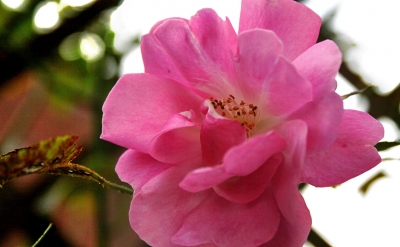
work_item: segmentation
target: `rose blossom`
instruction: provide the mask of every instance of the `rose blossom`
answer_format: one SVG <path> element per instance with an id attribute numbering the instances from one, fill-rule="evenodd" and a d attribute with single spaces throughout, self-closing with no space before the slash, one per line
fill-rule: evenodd
<path id="1" fill-rule="evenodd" d="M 212 9 L 203 9 L 190 19 L 172 18 L 158 22 L 142 40 L 141 46 L 146 73 L 124 75 L 111 91 L 104 105 L 103 130 L 101 138 L 129 149 L 119 158 L 116 170 L 121 180 L 129 183 L 135 191 L 130 210 L 131 227 L 149 244 L 157 247 L 180 246 L 224 246 L 228 247 L 275 246 L 301 246 L 306 241 L 311 225 L 311 217 L 298 188 L 299 183 L 308 183 L 317 186 L 333 186 L 344 182 L 374 167 L 381 160 L 374 146 L 383 137 L 383 129 L 380 123 L 364 112 L 343 109 L 343 100 L 334 91 L 336 87 L 335 77 L 341 62 L 341 52 L 331 40 L 315 44 L 322 20 L 305 6 L 291 0 L 243 0 L 240 19 L 239 34 L 236 34 L 229 21 L 220 19 Z"/>

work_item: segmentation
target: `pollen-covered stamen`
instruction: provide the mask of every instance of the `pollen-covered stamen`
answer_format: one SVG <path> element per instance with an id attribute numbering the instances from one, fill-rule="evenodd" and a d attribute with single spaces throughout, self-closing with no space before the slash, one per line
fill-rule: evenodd
<path id="1" fill-rule="evenodd" d="M 241 125 L 245 127 L 248 135 L 254 130 L 256 121 L 258 120 L 259 114 L 258 107 L 253 104 L 247 104 L 243 99 L 238 103 L 233 95 L 229 95 L 227 99 L 223 99 L 217 100 L 210 96 L 210 101 L 213 106 L 221 116 L 231 119 L 239 121 Z"/>

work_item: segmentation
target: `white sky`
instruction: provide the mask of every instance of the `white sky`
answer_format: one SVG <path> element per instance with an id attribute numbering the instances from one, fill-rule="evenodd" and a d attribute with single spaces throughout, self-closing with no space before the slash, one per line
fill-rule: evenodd
<path id="1" fill-rule="evenodd" d="M 370 171 L 334 189 L 330 188 L 316 188 L 309 186 L 303 194 L 313 216 L 313 226 L 334 246 L 372 246 L 400 246 L 400 161 L 386 161 Z M 338 10 L 334 23 L 334 28 L 354 43 L 355 45 L 347 55 L 346 60 L 352 63 L 352 67 L 364 76 L 367 81 L 378 86 L 380 92 L 388 92 L 396 86 L 400 81 L 400 1 L 396 0 L 366 1 L 362 0 L 310 0 L 305 3 L 322 17 L 335 8 Z M 125 0 L 124 4 L 114 13 L 112 20 L 112 26 L 116 33 L 116 47 L 126 52 L 122 66 L 122 73 L 143 72 L 140 50 L 126 51 L 126 44 L 131 41 L 132 37 L 147 33 L 157 21 L 171 17 L 180 17 L 189 18 L 202 8 L 211 7 L 222 17 L 228 16 L 237 31 L 240 9 L 240 0 L 131 0 Z M 359 187 L 368 179 L 380 171 L 384 171 L 389 176 L 375 182 L 368 193 L 364 196 L 358 192 Z M 390 120 L 382 119 L 385 129 L 385 140 L 392 141 L 400 137 L 400 133 Z M 367 106 L 360 96 L 353 96 L 345 101 L 345 108 L 366 110 Z M 347 94 L 355 89 L 339 76 L 337 93 Z M 395 151 L 383 153 L 383 157 L 400 158 L 399 149 Z"/>

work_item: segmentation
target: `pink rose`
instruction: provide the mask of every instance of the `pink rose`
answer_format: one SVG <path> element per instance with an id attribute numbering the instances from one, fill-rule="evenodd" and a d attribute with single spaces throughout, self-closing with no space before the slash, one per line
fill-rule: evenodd
<path id="1" fill-rule="evenodd" d="M 336 85 L 335 77 L 341 62 L 341 52 L 331 40 L 315 44 L 321 23 L 320 18 L 308 8 L 292 0 L 243 0 L 238 36 L 228 19 L 222 21 L 212 9 L 203 9 L 190 19 L 172 18 L 158 22 L 148 34 L 143 36 L 141 46 L 146 73 L 124 75 L 110 93 L 104 105 L 103 130 L 101 138 L 129 149 L 119 158 L 116 170 L 121 180 L 129 183 L 135 190 L 130 212 L 131 227 L 147 242 L 154 247 L 185 246 L 223 246 L 227 247 L 278 246 L 301 246 L 306 241 L 311 225 L 311 217 L 298 188 L 299 183 L 307 183 L 317 186 L 331 186 L 342 183 L 374 167 L 381 160 L 374 146 L 383 136 L 382 125 L 366 113 L 353 110 L 344 110 L 341 97 L 334 92 Z"/>

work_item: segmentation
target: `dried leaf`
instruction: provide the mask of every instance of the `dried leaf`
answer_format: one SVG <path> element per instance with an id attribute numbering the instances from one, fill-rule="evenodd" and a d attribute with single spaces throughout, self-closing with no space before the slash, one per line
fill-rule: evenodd
<path id="1" fill-rule="evenodd" d="M 41 174 L 64 175 L 89 179 L 97 182 L 104 186 L 112 188 L 125 193 L 132 194 L 132 190 L 122 186 L 112 183 L 105 179 L 95 172 L 84 166 L 71 163 L 79 154 L 82 150 L 82 146 L 77 147 L 75 141 L 79 138 L 76 136 L 64 136 L 42 141 L 39 143 L 29 147 L 18 149 L 0 156 L 0 188 L 10 180 L 16 177 L 32 174 Z"/>
<path id="2" fill-rule="evenodd" d="M 42 141 L 37 144 L 24 148 L 18 149 L 0 156 L 0 187 L 13 178 L 29 174 L 48 173 L 55 169 L 60 168 L 68 164 L 79 155 L 83 147 L 77 147 L 74 142 L 79 138 L 76 136 L 64 136 Z"/>

